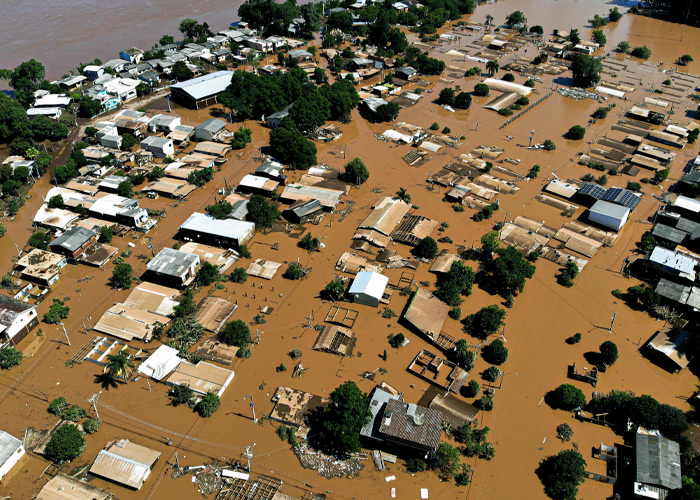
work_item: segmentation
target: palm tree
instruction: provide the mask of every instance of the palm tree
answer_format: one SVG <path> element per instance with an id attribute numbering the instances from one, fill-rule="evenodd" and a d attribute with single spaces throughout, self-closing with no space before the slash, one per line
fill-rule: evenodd
<path id="1" fill-rule="evenodd" d="M 411 202 L 411 198 L 410 194 L 408 194 L 406 189 L 402 188 L 400 188 L 396 193 L 397 198 L 402 201 L 409 203 Z"/>
<path id="2" fill-rule="evenodd" d="M 485 23 L 486 27 L 494 26 L 493 25 L 494 21 L 494 17 L 492 15 L 488 14 L 487 14 L 485 19 Z"/>
<path id="3" fill-rule="evenodd" d="M 107 355 L 107 362 L 105 365 L 105 369 L 113 379 L 120 377 L 126 382 L 134 367 L 134 363 L 130 361 L 126 354 L 122 351 L 115 355 Z"/>
<path id="4" fill-rule="evenodd" d="M 494 60 L 491 60 L 486 63 L 486 68 L 487 70 L 491 76 L 495 75 L 495 73 L 497 73 L 500 68 L 498 61 Z"/>

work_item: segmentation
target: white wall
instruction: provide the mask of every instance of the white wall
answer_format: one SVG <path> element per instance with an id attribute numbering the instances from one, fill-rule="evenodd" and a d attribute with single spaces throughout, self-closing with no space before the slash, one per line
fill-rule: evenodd
<path id="1" fill-rule="evenodd" d="M 4 479 L 3 478 L 16 464 L 25 454 L 25 449 L 21 444 L 19 450 L 12 455 L 4 464 L 0 465 L 0 480 Z"/>

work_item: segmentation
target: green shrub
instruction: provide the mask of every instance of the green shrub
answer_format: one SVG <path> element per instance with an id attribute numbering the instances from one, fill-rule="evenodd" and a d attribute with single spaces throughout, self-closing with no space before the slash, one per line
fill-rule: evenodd
<path id="1" fill-rule="evenodd" d="M 53 433 L 50 440 L 45 447 L 45 456 L 51 460 L 57 462 L 66 462 L 78 457 L 82 454 L 86 446 L 86 441 L 82 432 L 74 424 L 67 424 L 62 426 Z"/>
<path id="2" fill-rule="evenodd" d="M 220 406 L 220 400 L 219 396 L 209 391 L 195 406 L 195 410 L 199 413 L 201 417 L 208 418 L 212 416 Z"/>
<path id="3" fill-rule="evenodd" d="M 86 414 L 85 410 L 79 406 L 73 405 L 66 409 L 63 413 L 62 417 L 67 420 L 69 420 L 73 422 L 77 422 L 84 418 Z"/>
<path id="4" fill-rule="evenodd" d="M 65 397 L 60 397 L 55 399 L 49 404 L 48 409 L 49 412 L 57 416 L 61 417 L 66 410 L 69 406 L 69 405 Z"/>
<path id="5" fill-rule="evenodd" d="M 16 347 L 6 347 L 0 350 L 0 369 L 6 370 L 16 366 L 20 365 L 23 359 L 23 353 L 15 348 Z"/>
<path id="6" fill-rule="evenodd" d="M 86 420 L 83 424 L 84 431 L 88 434 L 93 434 L 98 431 L 101 425 L 101 419 L 97 417 L 91 417 Z"/>

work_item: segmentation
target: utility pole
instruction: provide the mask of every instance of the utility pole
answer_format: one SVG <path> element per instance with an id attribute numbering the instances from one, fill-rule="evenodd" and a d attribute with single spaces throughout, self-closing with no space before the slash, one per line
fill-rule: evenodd
<path id="1" fill-rule="evenodd" d="M 251 399 L 250 405 L 252 409 L 253 420 L 256 424 L 258 421 L 256 417 L 253 396 L 251 395 L 248 396 L 246 396 L 243 398 L 244 400 L 250 398 L 250 401 Z"/>
<path id="2" fill-rule="evenodd" d="M 248 446 L 246 448 L 245 454 L 247 459 L 248 467 L 248 471 L 251 472 L 251 460 L 253 457 L 253 450 L 256 445 L 256 443 L 254 443 L 252 447 Z"/>
<path id="3" fill-rule="evenodd" d="M 612 330 L 616 319 L 617 313 L 615 312 L 612 318 L 611 324 L 609 329 L 609 333 L 612 333 Z"/>
<path id="4" fill-rule="evenodd" d="M 92 403 L 94 408 L 95 412 L 97 418 L 101 418 L 99 416 L 97 405 L 97 402 L 102 391 L 98 392 L 100 393 L 93 394 L 91 398 L 88 399 L 88 402 Z"/>
<path id="5" fill-rule="evenodd" d="M 533 146 L 532 145 L 532 143 L 534 136 L 535 132 L 534 128 L 531 132 L 530 130 L 529 147 Z"/>
<path id="6" fill-rule="evenodd" d="M 62 328 L 66 338 L 68 347 L 69 346 L 71 346 L 71 343 L 66 329 L 63 322 L 58 323 L 60 324 Z"/>

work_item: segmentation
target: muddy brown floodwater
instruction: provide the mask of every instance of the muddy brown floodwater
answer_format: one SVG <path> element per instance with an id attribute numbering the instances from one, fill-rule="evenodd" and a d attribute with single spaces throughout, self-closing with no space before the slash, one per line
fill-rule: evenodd
<path id="1" fill-rule="evenodd" d="M 280 233 L 256 234 L 251 247 L 253 257 L 288 263 L 298 259 L 312 270 L 308 278 L 297 283 L 282 279 L 281 272 L 270 281 L 253 278 L 243 285 L 225 283 L 223 288 L 199 290 L 197 300 L 210 293 L 239 302 L 234 317 L 250 322 L 263 305 L 274 308 L 265 325 L 254 326 L 262 337 L 249 360 L 234 360 L 235 379 L 223 396 L 220 410 L 210 419 L 199 419 L 190 409 L 169 407 L 166 386 L 141 380 L 106 388 L 96 382 L 101 368 L 88 362 L 71 366 L 65 363 L 93 336 L 83 333 L 81 323 L 89 317 L 94 324 L 104 311 L 130 292 L 110 290 L 106 284 L 113 265 L 102 270 L 68 265 L 48 298 L 67 298 L 71 311 L 66 323 L 71 342 L 69 347 L 58 327 L 42 324 L 43 336 L 35 332 L 19 344 L 27 359 L 18 368 L 0 373 L 0 419 L 3 429 L 19 437 L 28 426 L 41 430 L 55 424 L 45 401 L 60 396 L 87 408 L 87 398 L 100 391 L 102 429 L 90 436 L 84 456 L 63 468 L 68 471 L 90 463 L 108 440 L 125 437 L 163 452 L 142 491 L 130 491 L 97 478 L 92 482 L 115 493 L 120 500 L 199 498 L 190 477 L 171 479 L 169 466 L 177 450 L 180 465 L 200 465 L 212 460 L 241 460 L 244 447 L 256 444 L 252 470 L 284 479 L 286 493 L 300 498 L 305 491 L 328 492 L 331 499 L 387 499 L 394 487 L 398 498 L 419 498 L 419 488 L 429 488 L 431 499 L 477 499 L 546 498 L 534 471 L 541 459 L 571 445 L 556 440 L 555 426 L 566 421 L 574 430 L 573 440 L 593 470 L 599 470 L 589 451 L 600 443 L 615 444 L 622 441 L 607 428 L 576 421 L 569 413 L 551 410 L 543 401 L 544 394 L 566 380 L 567 365 L 586 366 L 584 354 L 611 338 L 620 348 L 620 360 L 601 377 L 596 390 L 627 389 L 688 411 L 687 397 L 694 392 L 698 380 L 688 369 L 674 376 L 643 359 L 638 348 L 663 324 L 629 308 L 609 294 L 637 283 L 619 274 L 624 257 L 634 257 L 635 243 L 651 226 L 645 221 L 659 205 L 650 194 L 660 195 L 663 189 L 645 184 L 642 201 L 612 247 L 601 249 L 569 289 L 556 285 L 557 265 L 540 258 L 535 275 L 508 311 L 506 339 L 510 352 L 501 389 L 496 390 L 494 410 L 480 414 L 481 424 L 489 427 L 497 456 L 491 461 L 464 460 L 475 468 L 473 482 L 465 488 L 442 482 L 431 471 L 414 476 L 403 471 L 402 461 L 379 474 L 368 460 L 358 479 L 327 479 L 301 467 L 289 448 L 276 437 L 274 423 L 253 424 L 247 395 L 254 396 L 258 416 L 271 412 L 274 389 L 282 384 L 325 396 L 347 379 L 369 392 L 374 384 L 360 375 L 384 367 L 376 382 L 385 381 L 405 394 L 405 401 L 417 403 L 429 385 L 405 370 L 420 348 L 437 349 L 374 308 L 358 305 L 359 317 L 354 327 L 358 340 L 355 357 L 343 358 L 311 350 L 317 332 L 306 327 L 310 313 L 318 325 L 331 305 L 319 299 L 319 292 L 335 274 L 337 257 L 349 249 L 353 232 L 379 194 L 390 195 L 402 186 L 409 191 L 417 213 L 450 224 L 444 233 L 455 242 L 439 246 L 452 252 L 479 239 L 497 221 L 524 215 L 558 228 L 568 220 L 560 211 L 533 199 L 555 172 L 559 178 L 578 178 L 590 170 L 575 163 L 576 153 L 588 151 L 591 145 L 564 140 L 563 133 L 573 124 L 584 124 L 599 105 L 596 101 L 574 101 L 556 94 L 501 131 L 504 118 L 481 107 L 487 99 L 476 98 L 471 110 L 451 113 L 431 102 L 448 83 L 432 78 L 432 90 L 415 106 L 401 111 L 400 120 L 427 128 L 434 122 L 466 137 L 459 149 L 443 148 L 420 167 L 409 167 L 400 159 L 409 148 L 373 139 L 388 126 L 368 124 L 356 111 L 337 142 L 319 145 L 319 162 L 340 169 L 348 158 L 361 157 L 372 172 L 368 181 L 345 198 L 355 204 L 343 222 L 337 213 L 306 229 L 326 244 L 320 253 L 309 254 L 296 247 L 297 240 Z M 474 211 L 454 212 L 439 190 L 427 190 L 426 176 L 480 144 L 504 148 L 503 158 L 521 159 L 512 169 L 523 175 L 536 163 L 543 167 L 537 179 L 520 183 L 517 194 L 499 196 L 500 208 L 493 220 L 476 223 L 470 217 Z M 651 83 L 658 84 L 668 76 L 651 70 L 661 61 L 672 61 L 688 47 L 700 47 L 700 30 L 626 15 L 616 26 L 607 27 L 609 48 L 622 39 L 652 47 L 652 59 L 640 71 L 641 86 L 604 119 L 589 127 L 586 142 L 605 134 L 619 139 L 622 133 L 609 130 L 628 105 L 650 94 Z M 148 235 L 157 249 L 173 245 L 177 228 L 193 212 L 213 202 L 217 189 L 235 184 L 258 164 L 259 148 L 267 144 L 268 131 L 252 122 L 253 144 L 229 160 L 209 185 L 194 192 L 185 203 L 176 204 L 162 197 L 156 200 L 141 199 L 143 207 L 167 209 L 167 215 Z M 501 21 L 511 10 L 522 9 L 532 24 L 542 24 L 546 32 L 578 26 L 587 39 L 586 19 L 605 12 L 614 4 L 560 0 L 546 3 L 524 0 L 483 5 L 471 18 L 480 22 L 488 12 Z M 0 241 L 0 272 L 8 272 L 31 231 L 31 219 L 49 185 L 47 175 L 32 188 L 31 197 Z M 47 480 L 38 478 L 48 463 L 31 453 L 0 485 L 0 494 L 30 500 Z M 136 245 L 128 261 L 140 275 L 150 252 L 142 235 L 131 233 L 113 241 L 122 251 L 130 241 Z M 464 316 L 502 300 L 476 287 L 462 306 Z M 282 362 L 292 366 L 288 351 L 301 348 L 306 372 L 298 380 L 274 369 Z M 580 487 L 580 498 L 605 498 L 613 494 L 610 486 L 588 480 Z M 665 187 L 679 178 L 686 161 L 697 154 L 697 145 L 680 151 Z M 535 143 L 550 138 L 558 145 L 554 152 L 530 151 L 524 147 L 533 129 Z M 191 111 L 177 107 L 172 110 L 194 125 L 210 117 L 209 110 Z M 389 348 L 386 336 L 402 331 L 411 342 L 399 350 Z M 448 319 L 443 330 L 458 338 L 466 338 L 458 322 Z M 554 78 L 544 75 L 532 101 L 549 92 Z M 674 120 L 690 115 L 691 104 L 686 100 L 676 106 Z M 416 272 L 415 281 L 435 281 L 424 263 Z M 390 308 L 402 312 L 408 298 L 395 293 Z M 457 79 L 451 84 L 470 90 L 479 78 Z M 446 42 L 433 52 L 451 64 L 464 65 L 450 60 Z M 574 347 L 563 341 L 578 331 L 584 339 Z M 476 378 L 488 365 L 479 358 L 471 375 Z M 611 177 L 609 185 L 624 186 L 630 177 Z M 391 283 L 396 284 L 403 270 L 387 270 Z M 147 106 L 154 111 L 166 108 L 162 99 Z M 48 310 L 50 299 L 37 307 L 40 317 Z M 399 253 L 407 257 L 410 248 L 395 244 Z M 614 313 L 618 313 L 613 333 L 607 331 Z M 593 388 L 573 381 L 590 397 Z M 152 349 L 154 345 L 135 342 L 133 346 Z M 396 481 L 384 482 L 388 475 L 396 475 Z M 697 65 L 683 70 L 697 74 Z M 292 182 L 301 174 L 290 172 Z M 387 362 L 379 357 L 387 349 Z M 642 62 L 627 60 L 634 67 Z"/>

